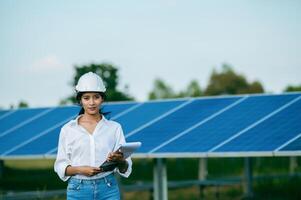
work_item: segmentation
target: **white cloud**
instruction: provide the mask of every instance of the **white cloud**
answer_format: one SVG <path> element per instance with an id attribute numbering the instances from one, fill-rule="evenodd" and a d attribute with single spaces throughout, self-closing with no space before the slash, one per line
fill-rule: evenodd
<path id="1" fill-rule="evenodd" d="M 33 72 L 48 71 L 56 71 L 64 66 L 63 64 L 56 55 L 48 55 L 46 56 L 41 58 L 33 62 L 33 64 L 31 66 L 31 70 L 35 71 Z"/>

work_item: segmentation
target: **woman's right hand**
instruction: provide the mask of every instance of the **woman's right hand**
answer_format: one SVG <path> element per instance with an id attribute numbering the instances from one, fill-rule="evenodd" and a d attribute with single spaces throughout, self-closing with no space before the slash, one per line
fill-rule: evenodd
<path id="1" fill-rule="evenodd" d="M 66 167 L 66 169 L 65 174 L 68 176 L 72 176 L 78 174 L 84 175 L 87 176 L 93 176 L 97 174 L 102 172 L 102 171 L 99 167 L 83 166 L 74 166 L 74 167 L 70 165 Z"/>
<path id="2" fill-rule="evenodd" d="M 78 170 L 79 170 L 79 174 L 81 174 L 87 176 L 93 176 L 103 171 L 98 167 L 84 166 L 80 166 Z"/>

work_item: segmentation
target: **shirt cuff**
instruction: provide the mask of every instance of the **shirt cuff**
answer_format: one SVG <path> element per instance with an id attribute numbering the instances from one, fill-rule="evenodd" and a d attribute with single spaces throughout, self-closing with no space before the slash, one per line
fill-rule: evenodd
<path id="1" fill-rule="evenodd" d="M 120 172 L 118 168 L 117 169 L 116 171 L 123 177 L 128 178 L 132 171 L 132 161 L 130 159 L 126 159 L 127 163 L 128 163 L 128 167 L 126 171 L 123 173 Z"/>
<path id="2" fill-rule="evenodd" d="M 66 181 L 72 176 L 66 176 L 66 169 L 69 165 L 70 167 L 70 164 L 65 163 L 58 166 L 58 168 L 57 173 L 61 180 Z"/>

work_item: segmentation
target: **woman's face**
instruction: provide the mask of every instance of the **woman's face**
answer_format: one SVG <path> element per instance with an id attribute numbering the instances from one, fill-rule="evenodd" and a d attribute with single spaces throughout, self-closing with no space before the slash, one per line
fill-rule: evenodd
<path id="1" fill-rule="evenodd" d="M 87 92 L 89 93 L 84 93 L 81 98 L 81 102 L 83 109 L 84 107 L 85 113 L 92 115 L 99 114 L 99 109 L 103 101 L 103 100 L 102 96 L 98 93 L 92 92 Z"/>

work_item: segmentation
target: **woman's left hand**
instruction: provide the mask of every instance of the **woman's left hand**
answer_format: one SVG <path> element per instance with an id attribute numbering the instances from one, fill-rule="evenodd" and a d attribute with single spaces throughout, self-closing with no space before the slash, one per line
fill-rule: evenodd
<path id="1" fill-rule="evenodd" d="M 114 152 L 111 152 L 108 157 L 107 160 L 107 161 L 111 161 L 121 163 L 125 161 L 124 157 L 122 152 L 118 151 Z"/>
<path id="2" fill-rule="evenodd" d="M 111 152 L 108 157 L 107 160 L 107 161 L 111 161 L 119 163 L 118 164 L 118 168 L 121 173 L 127 172 L 126 171 L 128 168 L 128 164 L 124 157 L 122 152 L 118 151 L 114 152 Z"/>

